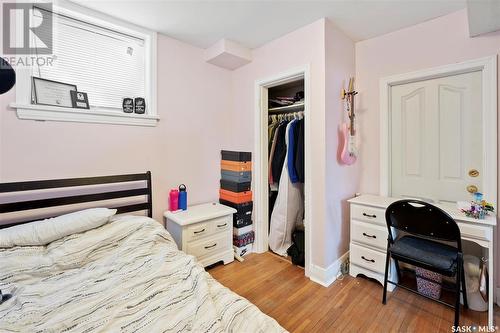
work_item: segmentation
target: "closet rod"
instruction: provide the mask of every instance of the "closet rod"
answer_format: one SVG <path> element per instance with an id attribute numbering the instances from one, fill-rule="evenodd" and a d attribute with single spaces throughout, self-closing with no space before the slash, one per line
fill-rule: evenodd
<path id="1" fill-rule="evenodd" d="M 302 103 L 298 103 L 286 106 L 280 107 L 269 108 L 268 111 L 270 113 L 276 114 L 281 113 L 288 113 L 293 112 L 304 111 L 305 106 L 303 102 Z"/>

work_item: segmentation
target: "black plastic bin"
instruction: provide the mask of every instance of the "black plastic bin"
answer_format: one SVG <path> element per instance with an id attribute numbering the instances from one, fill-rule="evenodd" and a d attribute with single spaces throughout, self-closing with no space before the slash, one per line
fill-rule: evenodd
<path id="1" fill-rule="evenodd" d="M 233 227 L 236 228 L 241 228 L 252 224 L 252 219 L 251 215 L 247 216 L 239 216 L 235 214 L 234 216 L 233 214 Z"/>
<path id="2" fill-rule="evenodd" d="M 251 187 L 251 182 L 237 182 L 225 180 L 220 180 L 220 185 L 222 189 L 227 190 L 234 192 L 241 192 L 250 191 Z"/>
<path id="3" fill-rule="evenodd" d="M 251 161 L 251 152 L 246 152 L 232 151 L 222 150 L 221 152 L 222 156 L 222 160 L 235 161 L 242 162 Z"/>
<path id="4" fill-rule="evenodd" d="M 251 182 L 252 178 L 252 176 L 251 171 L 239 171 L 221 170 L 221 179 L 236 182 Z"/>
<path id="5" fill-rule="evenodd" d="M 251 201 L 243 203 L 238 204 L 234 203 L 221 199 L 218 201 L 222 204 L 236 209 L 237 211 L 233 216 L 233 227 L 242 227 L 248 225 L 252 223 L 252 218 L 253 202 Z"/>

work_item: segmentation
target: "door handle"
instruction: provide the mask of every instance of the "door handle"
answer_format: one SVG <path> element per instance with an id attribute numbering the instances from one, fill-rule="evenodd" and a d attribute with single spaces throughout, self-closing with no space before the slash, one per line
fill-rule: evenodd
<path id="1" fill-rule="evenodd" d="M 363 256 L 360 257 L 366 261 L 370 262 L 375 263 L 375 260 L 371 259 L 368 259 Z"/>
<path id="2" fill-rule="evenodd" d="M 227 223 L 223 223 L 225 224 L 217 225 L 218 228 L 221 228 L 227 226 Z"/>
<path id="3" fill-rule="evenodd" d="M 376 218 L 376 215 L 372 214 L 374 215 L 363 213 L 362 215 L 366 217 L 372 218 Z"/>
<path id="4" fill-rule="evenodd" d="M 375 235 L 371 235 L 367 234 L 364 232 L 363 231 L 363 236 L 370 238 L 372 238 L 376 239 L 376 236 Z"/>
<path id="5" fill-rule="evenodd" d="M 473 194 L 477 192 L 478 192 L 478 187 L 474 185 L 468 185 L 467 188 L 466 188 L 469 193 Z"/>
<path id="6" fill-rule="evenodd" d="M 468 175 L 471 177 L 478 177 L 479 175 L 479 171 L 475 169 L 472 169 L 468 171 Z"/>
<path id="7" fill-rule="evenodd" d="M 197 231 L 192 232 L 195 234 L 197 234 L 201 233 L 205 231 L 205 227 L 204 229 Z"/>
<path id="8" fill-rule="evenodd" d="M 203 247 L 206 249 L 209 249 L 214 247 L 218 244 L 216 243 L 215 243 L 212 245 Z"/>

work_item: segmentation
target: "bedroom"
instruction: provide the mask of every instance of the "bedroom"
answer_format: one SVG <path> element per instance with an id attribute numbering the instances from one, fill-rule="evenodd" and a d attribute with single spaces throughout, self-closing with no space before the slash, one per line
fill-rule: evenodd
<path id="1" fill-rule="evenodd" d="M 140 193 L 132 204 L 145 204 L 139 214 L 149 211 L 163 231 L 173 234 L 167 220 L 171 190 L 187 185 L 187 206 L 220 202 L 221 150 L 251 152 L 252 228 L 255 239 L 243 262 L 231 259 L 224 265 L 205 261 L 208 273 L 233 292 L 213 287 L 230 301 L 248 298 L 248 316 L 224 323 L 236 331 L 256 331 L 264 328 L 293 331 L 383 331 L 452 330 L 455 310 L 398 287 L 388 293 L 386 305 L 382 305 L 387 228 L 383 212 L 390 202 L 363 196 L 419 198 L 439 206 L 451 192 L 454 201 L 471 201 L 475 186 L 488 202 L 497 203 L 497 55 L 500 50 L 497 1 L 373 1 L 277 2 L 76 1 L 36 2 L 36 6 L 51 5 L 52 9 L 31 11 L 39 19 L 49 17 L 54 31 L 20 23 L 24 7 L 5 0 L 2 4 L 2 57 L 12 64 L 16 75 L 15 85 L 8 91 L 9 71 L 2 66 L 2 90 L 8 90 L 0 96 L 0 218 L 2 224 L 41 219 L 87 208 L 128 206 L 128 195 Z M 392 154 L 399 141 L 383 133 L 402 133 L 401 128 L 392 126 L 389 99 L 401 92 L 392 88 L 456 79 L 460 88 L 478 81 L 472 73 L 481 73 L 481 94 L 465 95 L 465 103 L 479 97 L 483 116 L 470 119 L 482 135 L 472 135 L 463 128 L 446 128 L 451 148 L 445 152 L 477 150 L 478 165 L 464 164 L 464 182 L 442 195 L 438 186 L 408 183 L 393 172 L 403 160 L 413 162 L 413 173 L 420 165 L 433 170 L 436 160 L 457 158 L 454 154 L 411 156 Z M 269 123 L 274 117 L 280 121 L 304 120 L 305 172 L 301 187 L 284 183 L 295 197 L 295 219 L 286 222 L 303 226 L 301 236 L 302 267 L 289 262 L 294 258 L 286 253 L 293 235 L 287 230 L 286 246 L 272 248 L 286 224 L 275 227 L 269 182 Z M 460 307 L 460 326 L 495 326 L 498 322 L 498 259 L 496 212 L 480 220 L 466 220 L 455 206 L 449 212 L 461 228 L 465 254 L 493 259 L 485 263 L 490 281 L 481 312 Z M 32 331 L 39 326 L 56 332 L 77 323 L 70 317 L 31 318 L 32 322 L 16 323 L 23 314 L 21 296 L 52 310 L 58 299 L 15 294 L 24 287 L 37 289 L 33 281 L 22 275 L 19 282 L 0 282 L 2 292 L 13 296 L 0 305 L 0 330 Z M 115 185 L 108 179 L 95 180 L 102 185 L 67 186 L 50 180 L 83 178 L 127 174 L 139 175 L 140 188 Z M 93 316 L 85 325 L 96 325 L 93 331 L 116 331 L 129 314 L 135 321 L 137 313 L 120 312 L 122 320 L 110 314 Z M 354 101 L 355 127 L 355 161 L 341 153 L 347 137 L 340 126 L 349 123 L 347 108 Z M 32 236 L 38 251 L 47 248 L 47 240 L 62 250 L 61 234 L 40 225 Z M 191 311 L 169 311 L 167 318 L 186 315 L 177 322 L 186 325 L 206 325 L 218 317 L 190 318 Z M 421 136 L 417 126 L 409 127 L 409 152 L 420 146 L 410 139 L 430 137 L 439 142 L 438 128 Z M 145 114 L 125 112 L 124 98 L 145 98 Z M 68 89 L 88 94 L 82 109 L 74 108 Z M 383 244 L 374 245 L 355 239 L 357 230 L 378 238 Z M 2 227 L 0 239 L 4 245 L 12 237 L 22 243 L 22 236 Z M 91 195 L 93 186 L 101 192 L 122 192 L 106 201 Z M 22 182 L 45 180 L 36 191 L 21 191 Z M 44 201 L 50 194 L 58 198 L 85 198 L 64 207 L 64 200 Z M 82 232 L 77 224 L 63 230 L 67 240 Z M 53 51 L 43 54 L 40 44 L 53 35 Z M 274 103 L 288 103 L 293 98 L 292 112 L 274 110 Z M 212 281 L 200 269 L 190 283 Z M 1 256 L 25 249 L 27 245 L 8 248 L 2 245 Z M 438 124 L 412 114 L 409 123 Z M 94 229 L 126 231 L 112 222 Z M 149 326 L 150 331 L 189 329 L 167 326 Z M 139 295 L 124 302 L 102 303 L 111 306 L 131 305 Z M 250 316 L 257 318 L 253 327 L 238 326 Z M 70 289 L 54 290 L 62 299 L 72 295 Z M 426 96 L 417 94 L 408 106 L 418 109 L 418 100 Z M 102 242 L 115 242 L 113 233 L 104 233 Z M 79 303 L 81 315 L 101 298 L 95 297 L 87 308 Z M 454 302 L 456 295 L 443 293 L 443 299 Z M 36 200 L 36 210 L 21 203 Z M 27 37 L 28 50 L 24 50 L 22 29 Z M 273 182 L 280 189 L 286 176 Z M 416 190 L 410 195 L 403 193 L 404 187 Z M 39 63 L 28 65 L 34 53 Z M 153 261 L 169 255 L 160 251 Z M 179 252 L 177 264 L 188 257 Z M 473 142 L 473 149 L 457 149 Z M 276 200 L 280 208 L 287 201 L 282 198 Z M 342 90 L 353 93 L 342 100 Z M 188 267 L 200 267 L 193 258 Z M 215 331 L 231 330 L 221 324 Z M 18 269 L 14 259 L 8 269 Z M 149 187 L 146 171 L 152 171 Z M 89 329 L 78 325 L 72 331 Z M 63 100 L 53 96 L 65 92 Z M 94 254 L 108 260 L 104 252 Z M 196 212 L 188 207 L 185 216 Z M 226 315 L 238 312 L 233 306 Z M 123 331 L 141 329 L 128 326 Z M 192 326 L 196 332 L 205 326 Z M 450 86 L 454 82 L 435 83 Z"/>

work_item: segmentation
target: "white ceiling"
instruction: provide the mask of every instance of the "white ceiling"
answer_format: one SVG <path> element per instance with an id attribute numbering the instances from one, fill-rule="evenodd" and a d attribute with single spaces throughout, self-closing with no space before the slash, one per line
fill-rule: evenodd
<path id="1" fill-rule="evenodd" d="M 250 48 L 254 48 L 323 17 L 328 17 L 339 28 L 356 41 L 370 38 L 403 28 L 465 8 L 465 0 L 342 0 L 320 1 L 284 1 L 280 0 L 254 1 L 182 1 L 158 0 L 154 1 L 92 0 L 72 0 L 85 6 L 128 21 L 202 48 L 207 48 L 222 38 L 227 38 Z"/>

